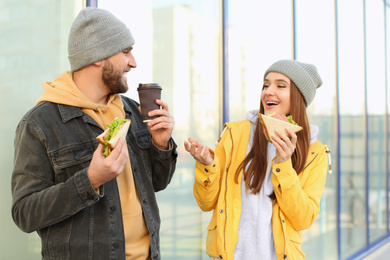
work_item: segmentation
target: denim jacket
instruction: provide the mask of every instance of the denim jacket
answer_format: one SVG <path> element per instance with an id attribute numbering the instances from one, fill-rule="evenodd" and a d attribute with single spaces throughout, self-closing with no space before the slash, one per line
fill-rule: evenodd
<path id="1" fill-rule="evenodd" d="M 37 231 L 42 240 L 42 259 L 125 259 L 125 244 L 120 200 L 116 179 L 111 180 L 100 187 L 99 194 L 94 190 L 87 175 L 87 171 L 94 152 L 98 145 L 96 138 L 103 130 L 91 117 L 83 113 L 80 108 L 47 102 L 41 102 L 24 116 L 17 127 L 15 141 L 14 167 L 12 177 L 12 216 L 17 226 L 25 232 Z M 160 217 L 155 192 L 165 189 L 173 176 L 177 159 L 176 145 L 171 138 L 171 150 L 165 151 L 159 149 L 152 143 L 150 133 L 143 122 L 136 102 L 122 95 L 126 117 L 131 119 L 131 125 L 126 139 L 134 178 L 142 206 L 144 216 L 150 235 L 151 259 L 161 259 L 159 244 Z"/>

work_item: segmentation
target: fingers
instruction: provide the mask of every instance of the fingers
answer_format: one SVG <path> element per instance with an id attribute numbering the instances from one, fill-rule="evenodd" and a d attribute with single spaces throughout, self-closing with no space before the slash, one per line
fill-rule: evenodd
<path id="1" fill-rule="evenodd" d="M 156 109 L 149 112 L 148 115 L 152 117 L 153 116 L 159 115 L 160 116 L 165 116 L 170 117 L 168 104 L 161 100 L 157 99 L 156 98 L 156 103 L 161 106 L 161 109 Z"/>
<path id="2" fill-rule="evenodd" d="M 276 163 L 280 163 L 289 159 L 295 151 L 297 139 L 297 135 L 292 131 L 290 129 L 286 128 L 286 132 L 290 135 L 288 136 L 277 129 L 275 132 L 278 136 L 272 136 L 272 142 L 275 146 L 277 150 L 277 158 L 275 161 Z"/>
<path id="3" fill-rule="evenodd" d="M 156 98 L 156 103 L 162 107 L 162 111 L 163 110 L 169 111 L 168 106 L 168 104 L 161 100 L 157 99 Z"/>
<path id="4" fill-rule="evenodd" d="M 102 144 L 100 142 L 96 150 L 95 151 L 93 156 L 100 157 L 104 157 L 103 152 L 104 154 L 104 148 Z"/>
<path id="5" fill-rule="evenodd" d="M 192 137 L 188 138 L 188 141 L 184 141 L 184 145 L 187 152 L 191 153 L 191 148 L 195 147 L 198 142 L 195 138 L 190 138 Z"/>
<path id="6" fill-rule="evenodd" d="M 156 103 L 162 107 L 162 109 L 156 109 L 149 112 L 148 114 L 150 117 L 157 116 L 159 116 L 148 122 L 148 126 L 151 130 L 166 129 L 173 129 L 175 122 L 173 117 L 169 112 L 168 104 L 164 102 L 158 99 L 157 98 Z"/>
<path id="7" fill-rule="evenodd" d="M 195 139 L 193 138 L 188 138 L 188 141 L 185 141 L 184 144 L 186 151 L 190 153 L 196 160 L 205 165 L 210 165 L 213 161 L 213 156 L 212 156 L 208 147 L 200 143 Z"/>
<path id="8" fill-rule="evenodd" d="M 109 163 L 118 164 L 119 169 L 125 163 L 128 157 L 128 150 L 126 146 L 126 144 L 123 138 L 122 137 L 118 140 L 117 144 L 110 154 L 107 158 L 108 159 L 112 162 Z"/>
<path id="9" fill-rule="evenodd" d="M 161 116 L 154 119 L 147 123 L 148 127 L 153 131 L 153 130 L 164 129 L 173 129 L 175 122 L 172 116 L 168 115 L 166 116 Z"/>

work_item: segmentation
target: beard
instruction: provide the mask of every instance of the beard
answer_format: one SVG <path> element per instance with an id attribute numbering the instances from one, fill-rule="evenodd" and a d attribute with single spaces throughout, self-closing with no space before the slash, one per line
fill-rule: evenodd
<path id="1" fill-rule="evenodd" d="M 128 89 L 127 81 L 123 81 L 123 71 L 116 70 L 113 65 L 110 61 L 106 60 L 104 67 L 103 65 L 102 74 L 102 79 L 104 83 L 107 87 L 109 91 L 109 93 L 113 94 L 126 93 Z"/>

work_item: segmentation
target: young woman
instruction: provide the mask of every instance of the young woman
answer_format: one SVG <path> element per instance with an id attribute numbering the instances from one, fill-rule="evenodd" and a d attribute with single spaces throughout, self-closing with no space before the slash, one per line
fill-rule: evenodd
<path id="1" fill-rule="evenodd" d="M 304 128 L 298 134 L 286 128 L 288 136 L 279 131 L 270 141 L 266 139 L 258 115 L 259 111 L 249 111 L 247 120 L 227 123 L 214 151 L 192 138 L 184 143 L 186 150 L 196 159 L 195 172 L 194 195 L 202 211 L 215 211 L 208 227 L 207 252 L 211 259 L 262 259 L 266 260 L 305 259 L 305 254 L 301 251 L 302 239 L 301 231 L 310 227 L 313 223 L 320 209 L 319 205 L 326 181 L 328 148 L 316 139 L 319 131 L 317 126 L 309 124 L 306 109 L 314 98 L 317 88 L 323 84 L 315 65 L 289 60 L 280 60 L 271 65 L 264 75 L 264 82 L 261 96 L 260 113 L 266 114 L 275 113 L 275 117 L 283 119 L 290 114 L 296 123 Z"/>

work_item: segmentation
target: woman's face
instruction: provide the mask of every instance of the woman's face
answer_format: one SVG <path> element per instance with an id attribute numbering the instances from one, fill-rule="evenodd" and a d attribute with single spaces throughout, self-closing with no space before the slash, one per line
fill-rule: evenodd
<path id="1" fill-rule="evenodd" d="M 287 77 L 280 73 L 275 72 L 271 72 L 267 74 L 267 75 L 264 81 L 263 88 L 261 94 L 261 101 L 264 108 L 264 114 L 268 114 L 272 113 L 289 115 L 290 111 L 291 104 L 290 100 L 290 96 L 291 80 Z"/>

